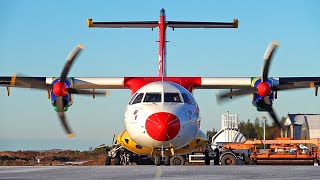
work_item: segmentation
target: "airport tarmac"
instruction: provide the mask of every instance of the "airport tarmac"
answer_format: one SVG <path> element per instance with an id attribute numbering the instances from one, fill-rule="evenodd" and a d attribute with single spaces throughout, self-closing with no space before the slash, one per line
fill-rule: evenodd
<path id="1" fill-rule="evenodd" d="M 160 167 L 152 166 L 89 166 L 85 167 L 55 166 L 9 167 L 5 167 L 0 167 L 0 179 L 34 179 L 32 180 L 41 179 L 109 179 L 194 179 L 217 179 L 221 180 L 226 179 L 288 179 L 292 180 L 297 179 L 319 179 L 320 175 L 320 166 L 158 166 Z"/>

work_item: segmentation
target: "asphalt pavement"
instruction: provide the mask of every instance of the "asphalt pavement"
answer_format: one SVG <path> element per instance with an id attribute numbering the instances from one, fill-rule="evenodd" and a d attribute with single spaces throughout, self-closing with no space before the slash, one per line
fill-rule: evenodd
<path id="1" fill-rule="evenodd" d="M 297 179 L 301 180 L 310 179 L 320 179 L 320 166 L 259 166 L 254 166 L 158 166 L 160 167 L 152 166 L 86 166 L 88 167 L 81 166 L 77 167 L 73 166 L 48 166 L 16 167 L 0 166 L 0 179 L 31 179 L 35 180 L 42 179 L 68 179 L 72 180 L 85 179 L 191 179 L 195 180 L 210 179 L 217 179 L 221 180 L 228 179 L 286 179 L 294 180 Z"/>

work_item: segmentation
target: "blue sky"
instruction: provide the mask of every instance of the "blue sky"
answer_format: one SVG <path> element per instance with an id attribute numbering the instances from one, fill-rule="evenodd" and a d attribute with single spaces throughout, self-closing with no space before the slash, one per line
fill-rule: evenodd
<path id="1" fill-rule="evenodd" d="M 237 77 L 260 76 L 264 51 L 270 41 L 275 40 L 281 42 L 270 71 L 270 77 L 311 76 L 319 76 L 320 26 L 318 22 L 320 2 L 315 0 L 303 1 L 294 0 L 244 1 L 113 1 L 47 1 L 33 0 L 29 1 L 1 0 L 0 5 L 1 26 L 0 31 L 0 76 L 9 76 L 17 72 L 32 76 L 58 76 L 71 49 L 78 43 L 84 44 L 86 48 L 70 72 L 70 76 L 83 77 L 87 76 L 94 77 L 157 76 L 158 44 L 154 41 L 158 40 L 158 31 L 149 29 L 89 29 L 86 25 L 86 18 L 92 18 L 97 21 L 123 21 L 158 20 L 160 8 L 165 8 L 168 20 L 195 21 L 231 21 L 235 18 L 239 19 L 239 29 L 179 29 L 167 31 L 167 38 L 170 42 L 167 46 L 168 76 Z M 0 150 L 65 148 L 66 149 L 84 149 L 104 143 L 110 144 L 113 135 L 124 129 L 123 115 L 126 104 L 130 97 L 130 90 L 111 90 L 111 96 L 105 98 L 75 97 L 74 104 L 67 113 L 70 125 L 77 135 L 74 139 L 67 139 L 59 123 L 58 118 L 47 98 L 46 92 L 26 89 L 13 89 L 10 97 L 6 97 L 6 88 L 0 88 Z M 205 131 L 213 128 L 220 129 L 220 115 L 228 110 L 232 113 L 238 113 L 241 120 L 260 118 L 266 114 L 257 112 L 251 104 L 251 96 L 242 97 L 222 105 L 217 104 L 215 96 L 216 90 L 196 90 L 194 94 L 200 106 L 202 119 L 202 129 Z M 274 106 L 280 117 L 290 113 L 319 113 L 319 97 L 314 97 L 314 89 L 279 92 L 279 97 Z"/>

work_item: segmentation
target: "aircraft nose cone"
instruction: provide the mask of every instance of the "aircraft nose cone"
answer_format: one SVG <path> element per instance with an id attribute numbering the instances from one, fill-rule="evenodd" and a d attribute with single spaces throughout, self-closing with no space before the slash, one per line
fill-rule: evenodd
<path id="1" fill-rule="evenodd" d="M 145 126 L 147 132 L 150 137 L 158 141 L 167 141 L 173 139 L 179 133 L 180 129 L 180 120 L 173 114 L 165 112 L 158 112 L 160 113 L 155 113 L 151 115 L 147 118 Z"/>

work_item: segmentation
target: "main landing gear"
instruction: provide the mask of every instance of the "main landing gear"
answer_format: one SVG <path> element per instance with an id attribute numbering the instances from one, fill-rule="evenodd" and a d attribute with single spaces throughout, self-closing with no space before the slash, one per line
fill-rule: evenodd
<path id="1" fill-rule="evenodd" d="M 153 156 L 153 160 L 155 165 L 158 166 L 160 166 L 163 162 L 163 165 L 167 166 L 172 165 L 184 165 L 185 163 L 185 156 L 179 155 L 172 155 L 174 156 L 164 155 L 164 153 L 165 149 L 163 148 L 158 149 L 160 150 L 161 155 L 158 154 Z"/>
<path id="2" fill-rule="evenodd" d="M 156 166 L 160 166 L 162 164 L 166 166 L 173 165 L 184 165 L 186 160 L 185 157 L 186 156 L 180 155 L 166 156 L 162 157 L 159 155 L 154 155 L 153 157 L 153 161 Z"/>
<path id="3" fill-rule="evenodd" d="M 122 146 L 118 144 L 115 144 L 111 149 L 107 150 L 106 151 L 106 156 L 105 165 L 152 165 L 153 163 L 153 162 L 150 157 L 149 157 L 145 155 L 139 155 L 131 152 L 126 149 Z M 161 159 L 161 157 L 159 161 L 160 163 Z"/>

